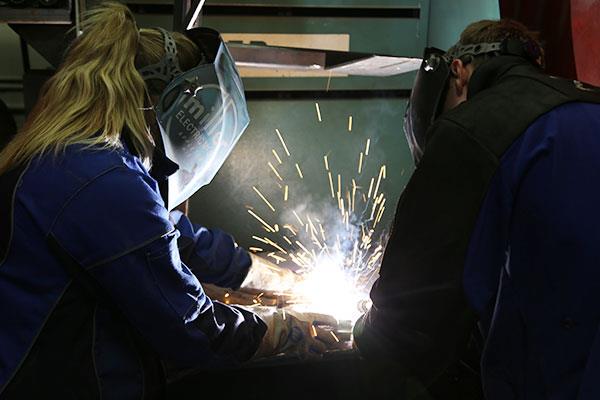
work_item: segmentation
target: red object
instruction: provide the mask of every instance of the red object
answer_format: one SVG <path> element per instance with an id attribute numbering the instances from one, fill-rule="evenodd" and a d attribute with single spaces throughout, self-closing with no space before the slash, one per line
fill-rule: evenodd
<path id="1" fill-rule="evenodd" d="M 576 65 L 577 76 L 579 80 L 600 86 L 600 0 L 571 0 L 572 28 L 573 43 Z"/>
<path id="2" fill-rule="evenodd" d="M 571 26 L 571 12 L 570 1 L 562 0 L 500 0 L 500 9 L 502 18 L 511 18 L 524 24 L 531 30 L 539 33 L 539 38 L 544 46 L 546 57 L 546 73 L 576 80 L 576 71 Z M 573 3 L 600 3 L 600 1 L 592 0 L 572 0 Z"/>

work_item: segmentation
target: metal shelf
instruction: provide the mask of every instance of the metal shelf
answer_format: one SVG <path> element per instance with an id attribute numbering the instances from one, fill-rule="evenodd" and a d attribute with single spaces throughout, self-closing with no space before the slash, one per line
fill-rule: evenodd
<path id="1" fill-rule="evenodd" d="M 34 8 L 32 7 L 20 8 L 5 7 L 0 7 L 0 23 L 21 24 L 65 25 L 69 25 L 72 23 L 70 6 L 68 7 L 54 8 Z"/>

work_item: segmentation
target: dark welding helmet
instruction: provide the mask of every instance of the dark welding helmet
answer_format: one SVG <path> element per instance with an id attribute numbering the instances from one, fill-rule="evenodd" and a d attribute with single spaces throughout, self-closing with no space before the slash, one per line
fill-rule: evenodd
<path id="1" fill-rule="evenodd" d="M 151 81 L 161 81 L 166 85 L 154 108 L 161 134 L 157 144 L 157 150 L 167 163 L 176 164 L 176 171 L 168 176 L 166 184 L 167 190 L 160 189 L 167 208 L 171 210 L 210 182 L 223 164 L 249 123 L 249 119 L 242 82 L 228 49 L 218 32 L 207 28 L 197 28 L 186 31 L 185 35 L 198 46 L 202 54 L 202 61 L 195 67 L 185 72 L 181 71 L 178 60 L 176 42 L 166 30 L 158 28 L 162 33 L 165 44 L 165 56 L 159 63 L 141 68 L 139 72 L 147 83 Z"/>
<path id="2" fill-rule="evenodd" d="M 452 60 L 466 56 L 476 56 L 484 54 L 504 54 L 525 57 L 535 64 L 540 64 L 540 54 L 535 54 L 536 48 L 532 44 L 513 39 L 509 39 L 502 42 L 483 43 L 453 46 L 452 51 L 448 52 L 434 48 L 426 48 L 421 66 L 417 73 L 404 120 L 404 131 L 414 160 L 417 165 L 425 148 L 427 130 L 441 113 L 446 97 L 449 80 L 451 76 L 450 65 Z"/>

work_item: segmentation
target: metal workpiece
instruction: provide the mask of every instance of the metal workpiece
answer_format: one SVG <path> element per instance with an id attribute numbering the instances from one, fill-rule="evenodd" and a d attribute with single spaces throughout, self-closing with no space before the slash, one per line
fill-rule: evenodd
<path id="1" fill-rule="evenodd" d="M 269 70 L 283 70 L 299 72 L 328 72 L 334 76 L 347 76 L 386 77 L 398 75 L 417 70 L 422 62 L 419 58 L 388 55 L 382 55 L 345 51 L 325 50 L 263 45 L 247 44 L 229 42 L 228 46 L 238 67 Z M 417 19 L 421 17 L 421 3 L 393 7 L 389 6 L 356 4 L 322 4 L 318 6 L 314 4 L 286 4 L 289 2 L 256 2 L 248 3 L 228 2 L 216 4 L 202 0 L 176 0 L 174 6 L 174 30 L 180 30 L 199 25 L 201 16 L 204 12 L 235 16 L 313 17 L 334 18 L 356 18 Z"/>
<path id="2" fill-rule="evenodd" d="M 328 50 L 319 50 L 283 47 L 239 44 L 230 42 L 228 46 L 238 67 L 260 68 L 267 69 L 283 69 L 299 71 L 321 71 L 344 75 L 371 76 L 393 76 L 417 70 L 422 62 L 419 58 L 388 56 L 351 52 L 347 52 Z"/>

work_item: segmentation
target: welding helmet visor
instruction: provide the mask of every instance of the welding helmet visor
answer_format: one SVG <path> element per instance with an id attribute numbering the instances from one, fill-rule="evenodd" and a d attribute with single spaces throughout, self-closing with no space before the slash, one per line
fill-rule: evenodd
<path id="1" fill-rule="evenodd" d="M 167 84 L 155 106 L 156 117 L 161 132 L 159 145 L 168 159 L 177 164 L 178 170 L 168 177 L 166 193 L 162 193 L 169 211 L 186 200 L 200 188 L 210 183 L 230 153 L 249 123 L 249 119 L 242 81 L 235 66 L 234 60 L 218 32 L 207 28 L 196 28 L 185 32 L 186 36 L 196 44 L 203 54 L 203 60 L 196 67 L 184 72 L 179 71 L 175 41 L 168 32 L 161 30 L 165 39 L 166 57 L 158 67 L 152 66 L 139 70 L 145 80 L 158 79 L 150 71 L 162 73 Z"/>
<path id="2" fill-rule="evenodd" d="M 426 48 L 421 66 L 417 73 L 404 120 L 404 131 L 414 160 L 417 165 L 423 154 L 427 138 L 427 132 L 429 128 L 442 112 L 445 101 L 451 75 L 450 63 L 455 59 L 460 59 L 466 56 L 475 57 L 483 54 L 498 55 L 510 55 L 524 58 L 536 66 L 543 68 L 543 54 L 540 48 L 530 41 L 524 41 L 508 38 L 500 42 L 477 43 L 464 45 L 456 44 L 448 53 L 436 48 Z"/>
<path id="3" fill-rule="evenodd" d="M 434 48 L 426 48 L 421 66 L 417 73 L 404 120 L 404 130 L 411 153 L 416 164 L 419 162 L 425 148 L 426 134 L 428 129 L 441 112 L 445 100 L 450 74 L 449 62 L 444 51 Z"/>

